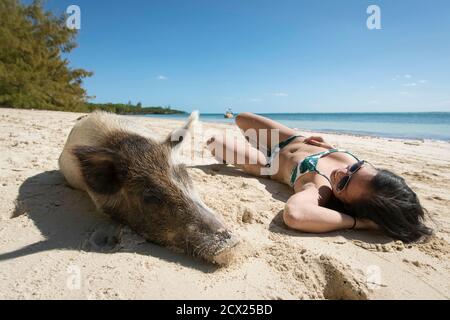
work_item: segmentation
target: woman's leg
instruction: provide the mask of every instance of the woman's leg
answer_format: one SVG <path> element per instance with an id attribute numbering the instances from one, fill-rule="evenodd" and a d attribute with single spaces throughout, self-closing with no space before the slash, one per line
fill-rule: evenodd
<path id="1" fill-rule="evenodd" d="M 296 134 L 296 131 L 273 120 L 248 112 L 237 114 L 235 121 L 237 125 L 242 131 L 247 140 L 254 146 L 259 149 L 262 147 L 271 150 L 273 142 L 277 144 Z"/>
<path id="2" fill-rule="evenodd" d="M 228 136 L 224 135 L 218 135 L 211 138 L 207 141 L 208 148 L 218 161 L 224 162 L 228 164 L 232 164 L 242 169 L 248 173 L 257 176 L 262 176 L 262 170 L 265 166 L 267 162 L 266 158 L 262 152 L 252 147 L 248 142 L 240 140 L 234 136 Z"/>

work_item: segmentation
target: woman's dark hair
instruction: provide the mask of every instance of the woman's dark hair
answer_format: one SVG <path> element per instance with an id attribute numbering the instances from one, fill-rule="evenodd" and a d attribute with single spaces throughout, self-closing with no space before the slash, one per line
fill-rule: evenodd
<path id="1" fill-rule="evenodd" d="M 422 206 L 415 192 L 410 189 L 403 178 L 385 169 L 379 169 L 377 173 L 371 181 L 370 186 L 371 191 L 370 196 L 355 203 L 347 204 L 345 206 L 347 212 L 352 215 L 359 218 L 367 218 L 374 222 L 391 237 L 407 242 L 416 241 L 433 233 L 432 229 L 428 228 L 423 222 L 426 210 Z"/>

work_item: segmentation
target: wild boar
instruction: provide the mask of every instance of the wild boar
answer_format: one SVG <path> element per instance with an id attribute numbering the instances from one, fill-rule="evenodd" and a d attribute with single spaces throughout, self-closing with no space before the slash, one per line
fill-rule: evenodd
<path id="1" fill-rule="evenodd" d="M 59 160 L 60 170 L 70 185 L 88 193 L 98 209 L 119 221 L 130 226 L 133 230 L 149 241 L 166 247 L 175 248 L 193 256 L 218 264 L 228 264 L 234 248 L 239 241 L 211 209 L 206 206 L 196 191 L 185 165 L 179 164 L 175 160 L 176 152 L 198 118 L 198 112 L 192 113 L 184 126 L 175 130 L 166 138 L 161 141 L 139 131 L 124 117 L 105 112 L 95 112 L 87 116 L 79 119 L 70 133 Z"/>

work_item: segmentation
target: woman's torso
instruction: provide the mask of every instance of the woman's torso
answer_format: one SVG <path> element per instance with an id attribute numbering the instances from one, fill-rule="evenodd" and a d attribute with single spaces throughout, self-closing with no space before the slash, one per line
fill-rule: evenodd
<path id="1" fill-rule="evenodd" d="M 284 183 L 289 184 L 291 178 L 292 170 L 308 156 L 322 152 L 327 151 L 328 149 L 303 142 L 305 138 L 299 137 L 291 142 L 280 151 L 278 159 L 279 163 L 279 167 L 277 171 L 271 178 Z M 316 169 L 329 178 L 331 172 L 335 169 L 345 167 L 355 162 L 355 158 L 345 153 L 339 152 L 335 152 L 322 157 L 318 161 Z M 327 179 L 313 172 L 301 175 L 296 182 L 293 189 L 297 192 L 303 190 L 306 185 L 312 183 L 319 187 L 324 185 L 330 187 L 330 185 Z"/>

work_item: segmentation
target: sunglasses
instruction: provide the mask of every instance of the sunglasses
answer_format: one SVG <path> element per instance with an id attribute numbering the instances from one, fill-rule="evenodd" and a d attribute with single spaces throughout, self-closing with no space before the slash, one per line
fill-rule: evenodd
<path id="1" fill-rule="evenodd" d="M 348 184 L 353 174 L 354 174 L 367 162 L 363 160 L 361 160 L 352 165 L 348 170 L 346 175 L 337 183 L 336 188 L 339 192 L 344 190 Z"/>

